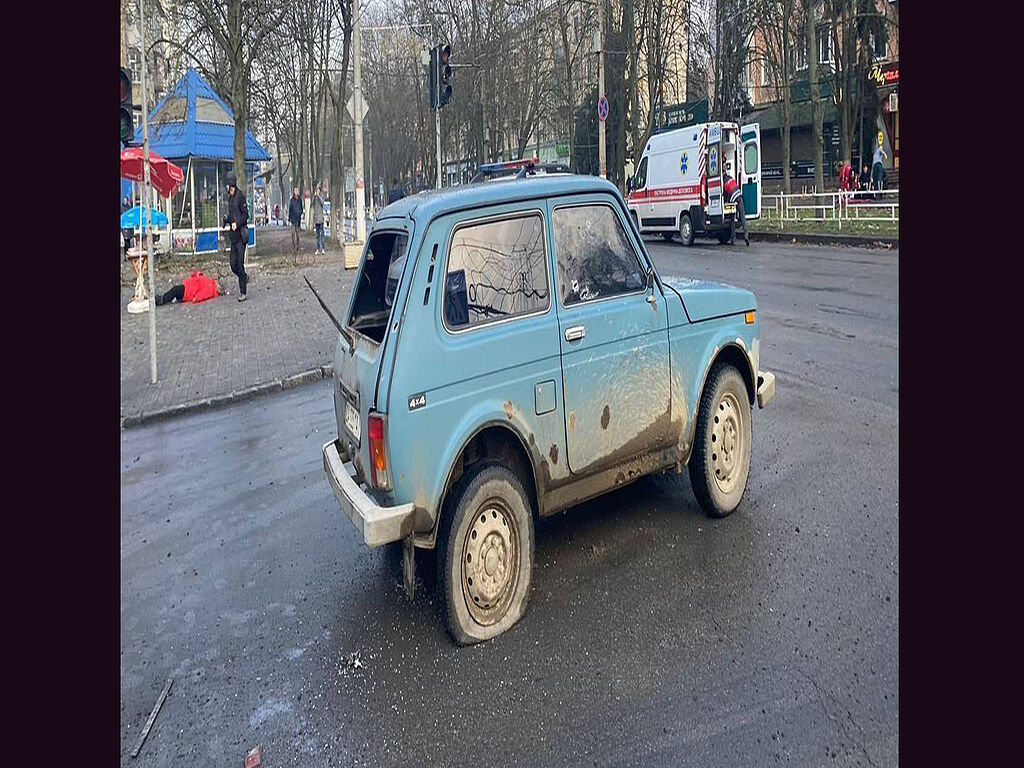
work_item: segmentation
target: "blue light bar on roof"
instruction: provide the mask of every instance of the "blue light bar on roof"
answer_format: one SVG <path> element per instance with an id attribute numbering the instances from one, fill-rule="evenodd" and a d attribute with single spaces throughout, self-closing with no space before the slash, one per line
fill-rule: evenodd
<path id="1" fill-rule="evenodd" d="M 519 168 L 530 165 L 536 165 L 539 161 L 539 157 L 533 157 L 510 161 L 495 163 L 480 164 L 479 169 L 481 172 L 490 173 Z"/>

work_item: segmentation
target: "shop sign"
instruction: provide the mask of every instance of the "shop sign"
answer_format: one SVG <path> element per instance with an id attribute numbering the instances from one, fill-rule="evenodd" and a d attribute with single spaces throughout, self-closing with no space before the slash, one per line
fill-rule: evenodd
<path id="1" fill-rule="evenodd" d="M 888 64 L 875 64 L 869 72 L 868 79 L 877 87 L 881 87 L 898 84 L 899 76 L 898 62 L 893 62 Z"/>

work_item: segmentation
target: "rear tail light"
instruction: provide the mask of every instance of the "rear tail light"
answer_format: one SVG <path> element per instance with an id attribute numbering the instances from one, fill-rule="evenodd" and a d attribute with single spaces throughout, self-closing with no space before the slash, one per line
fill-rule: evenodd
<path id="1" fill-rule="evenodd" d="M 368 426 L 371 484 L 377 489 L 387 491 L 391 489 L 390 476 L 385 445 L 385 417 L 379 414 L 370 414 L 368 420 Z"/>

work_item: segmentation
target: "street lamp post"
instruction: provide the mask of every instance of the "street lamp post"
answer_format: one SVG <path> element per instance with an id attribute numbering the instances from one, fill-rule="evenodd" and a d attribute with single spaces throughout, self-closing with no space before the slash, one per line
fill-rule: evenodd
<path id="1" fill-rule="evenodd" d="M 599 55 L 598 67 L 599 71 L 599 100 L 605 98 L 605 49 L 603 37 L 604 17 L 604 7 L 603 0 L 598 0 L 598 9 L 599 29 L 598 33 Z M 601 178 L 607 178 L 606 153 L 606 127 L 605 120 L 599 118 L 599 161 Z"/>
<path id="2" fill-rule="evenodd" d="M 353 0 L 353 39 L 354 71 L 353 118 L 355 137 L 355 159 L 354 202 L 356 221 L 356 240 L 361 243 L 365 241 L 366 232 L 365 219 L 364 180 L 362 134 L 362 120 L 363 114 L 361 90 L 360 33 L 360 25 L 359 0 Z"/>
<path id="3" fill-rule="evenodd" d="M 141 213 L 143 217 L 149 215 L 149 232 L 146 238 L 147 256 L 147 267 L 149 287 L 149 328 L 151 384 L 155 384 L 157 380 L 156 334 L 155 313 L 155 287 L 152 245 L 153 232 L 151 179 L 150 174 L 150 154 L 148 134 L 148 101 L 147 94 L 145 29 L 144 16 L 144 0 L 139 0 L 141 67 L 144 180 L 144 198 Z M 144 233 L 147 222 L 144 217 L 142 223 Z"/>

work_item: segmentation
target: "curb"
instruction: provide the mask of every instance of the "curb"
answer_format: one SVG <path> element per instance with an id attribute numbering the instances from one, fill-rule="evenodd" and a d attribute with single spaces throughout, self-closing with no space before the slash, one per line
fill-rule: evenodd
<path id="1" fill-rule="evenodd" d="M 190 413 L 244 401 L 262 395 L 297 387 L 304 384 L 333 377 L 333 364 L 327 364 L 284 378 L 247 387 L 227 394 L 210 397 L 171 406 L 150 412 L 144 412 L 122 416 L 119 424 L 122 429 L 175 417 Z"/>
<path id="2" fill-rule="evenodd" d="M 848 235 L 836 233 L 803 233 L 780 231 L 760 231 L 750 230 L 749 234 L 752 241 L 767 242 L 793 242 L 806 244 L 829 245 L 841 245 L 857 247 L 895 249 L 899 247 L 899 237 L 883 236 Z"/>

